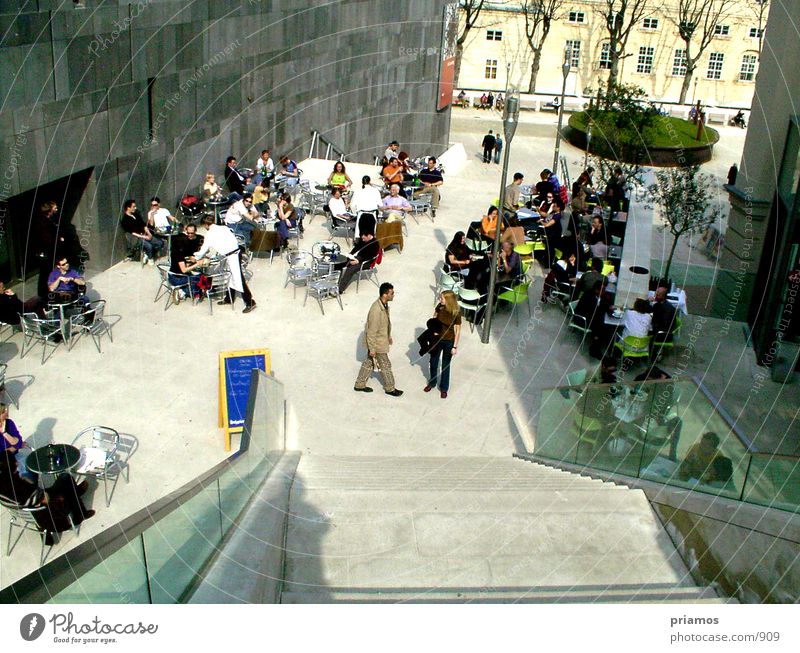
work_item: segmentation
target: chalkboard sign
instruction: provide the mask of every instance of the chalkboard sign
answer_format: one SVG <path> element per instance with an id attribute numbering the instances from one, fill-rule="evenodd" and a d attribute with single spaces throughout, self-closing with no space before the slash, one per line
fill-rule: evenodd
<path id="1" fill-rule="evenodd" d="M 247 415 L 247 408 L 251 382 L 252 372 L 255 368 L 270 374 L 269 350 L 265 349 L 248 350 L 221 352 L 219 356 L 219 370 L 220 378 L 219 389 L 220 395 L 219 426 L 225 429 L 225 450 L 230 451 L 230 435 L 243 429 Z"/>

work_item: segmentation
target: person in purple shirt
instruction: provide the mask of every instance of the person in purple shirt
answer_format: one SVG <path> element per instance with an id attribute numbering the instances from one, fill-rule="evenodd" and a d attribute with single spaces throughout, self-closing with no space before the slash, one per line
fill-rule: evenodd
<path id="1" fill-rule="evenodd" d="M 51 297 L 59 296 L 67 300 L 70 296 L 74 298 L 79 294 L 79 288 L 85 287 L 85 280 L 77 270 L 71 269 L 68 261 L 65 257 L 58 260 L 56 267 L 51 273 L 48 278 L 48 288 Z"/>
<path id="2" fill-rule="evenodd" d="M 387 216 L 386 221 L 390 222 L 404 219 L 404 214 L 412 210 L 411 204 L 403 197 L 399 193 L 401 187 L 397 184 L 390 185 L 390 195 L 384 199 L 381 207 Z"/>
<path id="3" fill-rule="evenodd" d="M 15 423 L 8 416 L 8 406 L 0 402 L 0 452 L 8 451 L 13 454 L 26 446 L 24 441 Z"/>

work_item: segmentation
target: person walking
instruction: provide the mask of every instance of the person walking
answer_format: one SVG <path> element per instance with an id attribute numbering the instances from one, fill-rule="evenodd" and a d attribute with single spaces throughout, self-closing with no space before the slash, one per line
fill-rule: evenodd
<path id="1" fill-rule="evenodd" d="M 502 137 L 498 134 L 495 139 L 494 156 L 494 163 L 499 165 L 503 146 L 503 141 Z"/>
<path id="2" fill-rule="evenodd" d="M 484 137 L 482 142 L 483 152 L 483 163 L 491 163 L 493 151 L 496 143 L 496 139 L 493 133 L 491 129 Z"/>
<path id="3" fill-rule="evenodd" d="M 438 385 L 441 399 L 447 398 L 450 380 L 450 369 L 452 357 L 457 351 L 461 328 L 461 317 L 460 310 L 455 293 L 451 291 L 443 291 L 440 296 L 439 302 L 435 309 L 434 317 L 441 325 L 438 342 L 430 349 L 429 383 L 424 387 L 424 392 L 429 392 Z M 439 366 L 441 358 L 441 374 L 439 374 Z"/>
<path id="4" fill-rule="evenodd" d="M 393 343 L 391 335 L 391 323 L 389 309 L 389 304 L 394 298 L 394 288 L 392 284 L 384 282 L 379 289 L 379 297 L 370 308 L 365 326 L 365 335 L 368 354 L 362 365 L 354 386 L 355 391 L 368 393 L 374 391 L 366 384 L 374 369 L 380 369 L 386 394 L 397 397 L 401 396 L 403 392 L 395 387 L 395 382 L 388 354 L 390 347 Z"/>

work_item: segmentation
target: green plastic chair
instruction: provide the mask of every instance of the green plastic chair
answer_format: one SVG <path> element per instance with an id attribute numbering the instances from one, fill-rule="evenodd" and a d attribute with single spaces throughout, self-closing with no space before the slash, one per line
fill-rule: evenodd
<path id="1" fill-rule="evenodd" d="M 658 341 L 657 339 L 658 333 L 653 339 L 653 347 L 657 352 L 659 357 L 665 349 L 669 350 L 674 349 L 674 343 L 678 336 L 681 328 L 682 322 L 680 317 L 676 314 L 673 323 L 673 327 L 671 333 L 672 338 L 668 341 Z"/>
<path id="2" fill-rule="evenodd" d="M 615 344 L 616 347 L 622 351 L 623 358 L 649 358 L 650 352 L 650 348 L 651 336 L 640 337 L 634 336 L 628 336 L 623 339 L 621 336 Z"/>
<path id="3" fill-rule="evenodd" d="M 603 264 L 602 272 L 601 273 L 605 276 L 607 276 L 613 272 L 614 272 L 615 268 L 613 264 L 609 261 L 604 261 Z"/>
<path id="4" fill-rule="evenodd" d="M 460 287 L 457 290 L 459 308 L 466 313 L 471 312 L 474 318 L 468 320 L 471 332 L 475 330 L 475 319 L 478 313 L 486 304 L 486 300 L 487 296 L 480 294 L 477 290 Z"/>
<path id="5" fill-rule="evenodd" d="M 535 250 L 535 242 L 525 242 L 514 247 L 514 251 L 522 257 L 525 256 L 531 256 Z"/>
<path id="6" fill-rule="evenodd" d="M 507 290 L 498 294 L 498 300 L 503 300 L 512 304 L 512 312 L 515 316 L 516 324 L 518 324 L 518 315 L 516 311 L 516 306 L 523 303 L 527 304 L 529 312 L 529 318 L 531 315 L 529 297 L 529 292 L 530 282 L 524 282 L 514 286 L 509 290 Z M 497 303 L 495 303 L 495 311 L 497 307 Z"/>
<path id="7" fill-rule="evenodd" d="M 589 326 L 585 317 L 574 312 L 579 300 L 574 300 L 568 304 L 568 327 L 576 330 L 580 332 L 584 335 L 587 335 L 591 333 Z"/>

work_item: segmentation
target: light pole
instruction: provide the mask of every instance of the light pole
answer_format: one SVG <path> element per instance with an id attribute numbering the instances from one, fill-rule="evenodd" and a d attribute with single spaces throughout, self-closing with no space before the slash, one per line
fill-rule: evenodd
<path id="1" fill-rule="evenodd" d="M 499 196 L 499 215 L 496 227 L 490 262 L 490 277 L 485 315 L 481 341 L 485 344 L 489 342 L 493 312 L 494 295 L 498 269 L 497 263 L 499 256 L 501 232 L 504 211 L 505 193 L 511 143 L 517 127 L 519 115 L 519 90 L 514 88 L 508 88 L 504 111 L 503 126 L 506 143 L 504 149 L 504 155 Z"/>
<path id="2" fill-rule="evenodd" d="M 583 168 L 586 170 L 588 163 L 589 150 L 591 142 L 592 134 L 592 122 L 591 117 L 587 126 L 586 143 L 585 155 L 584 160 L 584 164 Z"/>
<path id="3" fill-rule="evenodd" d="M 558 124 L 555 144 L 553 165 L 552 170 L 554 174 L 557 174 L 558 169 L 557 165 L 558 161 L 561 133 L 564 108 L 564 102 L 567 79 L 570 71 L 571 48 L 567 47 L 564 52 L 564 61 L 562 65 L 562 72 L 563 78 L 560 103 L 559 108 Z"/>

